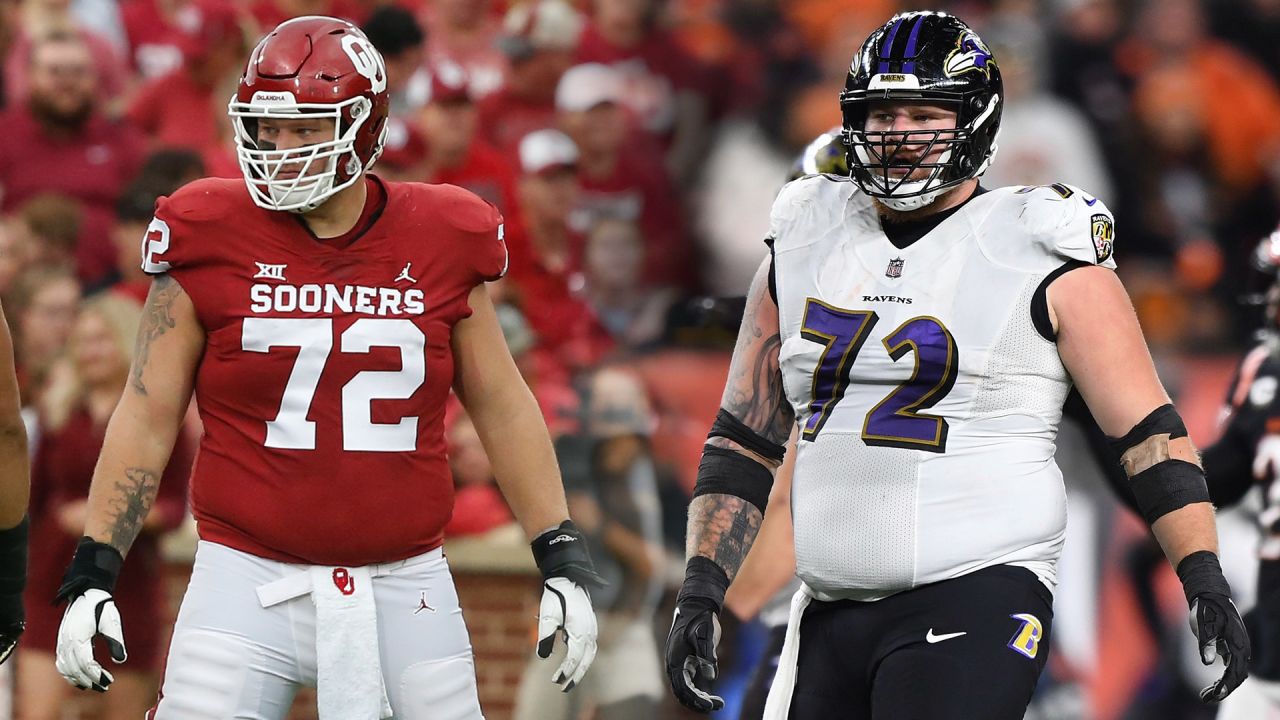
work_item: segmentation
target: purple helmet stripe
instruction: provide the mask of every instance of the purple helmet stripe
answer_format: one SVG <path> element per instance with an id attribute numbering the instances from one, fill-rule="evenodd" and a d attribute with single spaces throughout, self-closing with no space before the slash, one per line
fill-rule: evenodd
<path id="1" fill-rule="evenodd" d="M 884 60 L 892 59 L 892 47 L 896 38 L 896 35 L 903 22 L 903 19 L 898 19 L 890 30 L 885 41 L 881 47 L 880 58 Z"/>
<path id="2" fill-rule="evenodd" d="M 908 59 L 903 65 L 902 71 L 907 74 L 913 74 L 915 69 L 915 62 L 909 59 L 916 56 L 917 41 L 921 28 L 924 24 L 924 17 L 921 16 L 914 19 L 914 24 L 908 37 L 907 44 L 904 54 L 904 58 Z"/>

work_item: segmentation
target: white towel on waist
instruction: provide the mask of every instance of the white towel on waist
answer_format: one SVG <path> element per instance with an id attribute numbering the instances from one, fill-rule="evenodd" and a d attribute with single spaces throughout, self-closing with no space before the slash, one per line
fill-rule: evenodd
<path id="1" fill-rule="evenodd" d="M 392 715 L 380 665 L 377 620 L 370 569 L 366 567 L 337 567 L 314 566 L 309 569 L 311 577 L 311 596 L 316 608 L 317 707 L 320 720 L 381 720 Z"/>
<path id="2" fill-rule="evenodd" d="M 803 583 L 792 599 L 785 639 L 776 673 L 768 694 L 762 720 L 787 720 L 794 690 L 798 660 L 798 652 L 800 623 L 804 613 L 812 598 L 807 586 Z"/>

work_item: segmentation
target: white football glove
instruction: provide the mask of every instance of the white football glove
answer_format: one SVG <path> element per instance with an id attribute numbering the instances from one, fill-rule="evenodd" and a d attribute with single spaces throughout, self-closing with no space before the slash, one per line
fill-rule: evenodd
<path id="1" fill-rule="evenodd" d="M 539 613 L 537 655 L 544 659 L 550 656 L 557 634 L 562 634 L 566 645 L 566 657 L 551 680 L 562 687 L 562 691 L 567 692 L 580 682 L 595 658 L 597 651 L 597 620 L 587 591 L 579 585 L 564 577 L 545 578 Z"/>
<path id="2" fill-rule="evenodd" d="M 105 637 L 113 661 L 118 664 L 126 661 L 127 655 L 123 638 L 121 618 L 111 595 L 102 589 L 89 589 L 72 600 L 66 610 L 59 628 L 56 651 L 56 669 L 70 682 L 78 688 L 105 692 L 114 678 L 93 657 L 92 641 L 98 635 Z"/>

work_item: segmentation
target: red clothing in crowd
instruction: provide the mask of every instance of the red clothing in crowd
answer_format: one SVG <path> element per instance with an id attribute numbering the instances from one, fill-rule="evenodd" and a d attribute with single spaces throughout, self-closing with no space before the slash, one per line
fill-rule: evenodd
<path id="1" fill-rule="evenodd" d="M 505 214 L 512 213 L 515 205 L 515 185 L 516 179 L 513 167 L 513 161 L 498 151 L 477 139 L 472 142 L 462 163 L 452 168 L 442 168 L 425 181 L 433 183 L 447 183 L 467 189 L 499 208 Z"/>
<path id="2" fill-rule="evenodd" d="M 138 92 L 127 111 L 128 120 L 158 146 L 189 149 L 199 153 L 205 165 L 206 175 L 221 177 L 241 177 L 240 170 L 232 152 L 225 107 L 227 98 L 214 95 L 214 90 L 195 81 L 185 67 L 149 81 Z"/>
<path id="3" fill-rule="evenodd" d="M 357 0 L 330 0 L 309 7 L 305 15 L 323 15 L 348 20 L 360 26 L 368 17 L 369 10 Z M 266 33 L 280 23 L 293 17 L 298 14 L 291 10 L 280 6 L 275 0 L 258 0 L 251 5 L 250 12 L 258 24 L 261 33 Z M 370 7 L 374 4 L 369 2 Z"/>
<path id="4" fill-rule="evenodd" d="M 677 91 L 698 89 L 702 82 L 701 65 L 666 34 L 661 32 L 650 33 L 641 43 L 629 48 L 620 47 L 607 40 L 593 23 L 588 23 L 581 34 L 574 63 L 599 63 L 610 65 L 622 75 L 624 89 L 622 94 L 624 104 L 631 110 L 643 129 L 658 138 L 668 139 L 673 131 L 676 113 L 675 100 Z"/>
<path id="5" fill-rule="evenodd" d="M 624 151 L 611 174 L 603 177 L 589 177 L 583 172 L 578 173 L 581 189 L 577 210 L 572 219 L 574 230 L 586 235 L 597 219 L 605 216 L 637 222 L 643 235 L 646 253 L 645 260 L 644 281 L 656 285 L 671 285 L 694 288 L 698 281 L 694 248 L 686 233 L 679 199 L 658 158 Z"/>
<path id="6" fill-rule="evenodd" d="M 95 424 L 85 409 L 76 410 L 61 429 L 43 431 L 32 467 L 30 513 L 31 531 L 28 583 L 24 594 L 28 625 L 22 640 L 23 645 L 53 654 L 63 609 L 50 604 L 61 582 L 68 561 L 74 553 L 81 534 L 64 530 L 57 517 L 67 505 L 87 499 L 94 468 L 105 437 L 105 424 Z M 133 543 L 114 593 L 127 635 L 130 669 L 158 672 L 163 656 L 162 609 L 166 601 L 157 533 L 144 532 Z M 150 513 L 159 517 L 164 532 L 177 528 L 184 519 L 193 454 L 190 440 L 180 434 Z"/>
<path id="7" fill-rule="evenodd" d="M 121 19 L 124 26 L 129 51 L 128 64 L 143 78 L 155 78 L 182 67 L 183 62 L 183 40 L 184 30 L 178 18 L 169 16 L 161 10 L 157 0 L 122 0 L 120 9 Z"/>
<path id="8" fill-rule="evenodd" d="M 535 102 L 514 94 L 508 86 L 481 99 L 478 104 L 478 127 L 491 146 L 514 155 L 517 150 L 519 142 L 525 135 L 536 130 L 557 127 L 556 110 L 553 102 Z"/>
<path id="9" fill-rule="evenodd" d="M 375 165 L 381 173 L 397 173 L 396 178 L 405 179 L 406 175 L 399 173 L 412 173 L 416 167 L 420 173 L 420 164 L 425 160 L 427 147 L 425 139 L 420 131 L 404 119 L 393 115 L 388 118 L 388 131 L 382 154 Z"/>
<path id="10" fill-rule="evenodd" d="M 539 349 L 549 352 L 559 365 L 571 371 L 595 365 L 613 348 L 614 342 L 589 305 L 573 291 L 582 284 L 582 277 L 578 268 L 582 245 L 581 237 L 573 237 L 570 242 L 572 248 L 570 264 L 563 268 L 550 268 L 538 258 L 523 224 L 517 221 L 508 223 L 505 230 L 510 260 L 508 276 L 520 308 L 537 336 Z"/>
<path id="11" fill-rule="evenodd" d="M 432 3 L 425 3 L 419 16 L 428 39 L 426 46 L 426 66 L 432 68 L 454 65 L 463 69 L 471 96 L 477 100 L 499 90 L 504 84 L 509 68 L 507 57 L 497 48 L 496 42 L 501 33 L 498 18 L 491 17 L 486 21 L 486 25 L 471 37 L 463 38 L 439 21 Z"/>
<path id="12" fill-rule="evenodd" d="M 88 282 L 98 279 L 115 267 L 117 251 L 107 232 L 114 222 L 114 203 L 125 185 L 133 179 L 143 159 L 144 143 L 140 134 L 128 124 L 112 122 L 98 116 L 91 117 L 80 134 L 74 137 L 55 137 L 44 129 L 24 105 L 7 110 L 0 116 L 7 130 L 0 138 L 0 187 L 3 191 L 0 211 L 11 213 L 33 197 L 46 192 L 60 193 L 80 201 L 84 207 L 80 240 L 75 254 L 81 279 Z"/>

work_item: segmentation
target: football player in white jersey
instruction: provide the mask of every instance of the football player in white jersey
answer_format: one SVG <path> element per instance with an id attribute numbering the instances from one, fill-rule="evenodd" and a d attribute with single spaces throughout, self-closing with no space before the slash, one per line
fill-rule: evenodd
<path id="1" fill-rule="evenodd" d="M 689 513 L 686 574 L 665 654 L 670 685 L 681 703 L 705 713 L 723 704 L 708 691 L 716 672 L 715 640 L 724 594 L 758 531 L 785 439 L 799 425 L 792 498 L 797 574 L 804 583 L 794 599 L 781 661 L 765 710 L 765 720 L 847 718 L 1021 718 L 1046 660 L 1052 620 L 1052 592 L 1066 523 L 1063 479 L 1052 457 L 1062 405 L 1073 382 L 1122 460 L 1131 492 L 1182 582 L 1205 664 L 1222 659 L 1226 671 L 1201 697 L 1220 701 L 1246 678 L 1250 642 L 1218 563 L 1215 523 L 1200 459 L 1156 374 L 1127 294 L 1113 271 L 1114 218 L 1098 199 L 1066 184 L 985 190 L 977 182 L 993 157 L 1003 98 L 998 64 L 978 35 L 955 17 L 933 11 L 899 13 L 870 36 L 854 58 L 840 103 L 851 178 L 813 175 L 787 184 L 773 205 L 769 242 L 771 253 L 753 280 L 720 411 L 710 431 Z"/>

